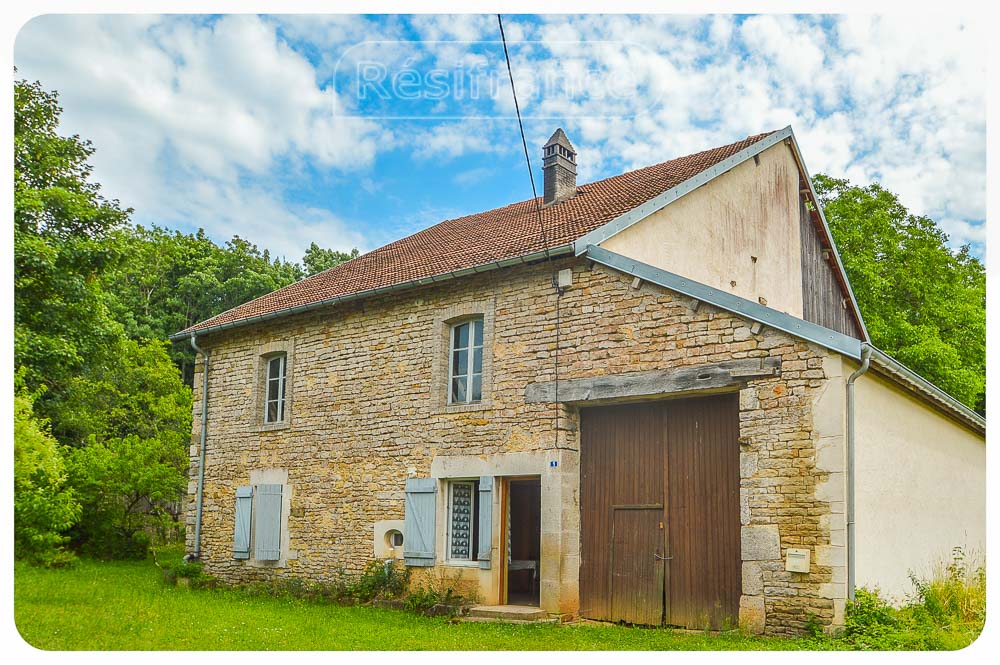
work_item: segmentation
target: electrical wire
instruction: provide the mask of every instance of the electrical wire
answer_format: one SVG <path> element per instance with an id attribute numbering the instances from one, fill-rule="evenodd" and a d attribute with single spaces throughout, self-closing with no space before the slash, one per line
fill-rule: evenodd
<path id="1" fill-rule="evenodd" d="M 526 162 L 531 186 L 537 219 L 539 226 L 543 247 L 546 257 L 551 265 L 551 259 L 539 202 L 528 149 L 517 97 L 508 50 L 501 15 L 497 14 L 498 22 L 511 89 Z"/>
<path id="2" fill-rule="evenodd" d="M 509 54 L 501 16 L 498 12 L 497 17 L 512 94 L 527 168 L 532 191 L 535 210 L 543 247 L 548 264 L 551 269 L 552 261 L 542 216 L 541 208 L 534 179 L 531 163 L 517 97 Z M 554 422 L 555 448 L 559 449 L 559 414 L 560 410 L 558 398 L 559 382 L 559 361 L 561 317 L 561 298 L 564 290 L 558 285 L 557 277 L 554 271 L 551 275 L 552 284 L 556 290 L 556 314 L 554 364 L 554 396 L 553 400 L 555 409 Z"/>

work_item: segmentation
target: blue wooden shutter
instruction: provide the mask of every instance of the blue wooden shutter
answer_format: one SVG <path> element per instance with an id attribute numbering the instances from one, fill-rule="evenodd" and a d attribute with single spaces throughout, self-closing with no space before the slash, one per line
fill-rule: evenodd
<path id="1" fill-rule="evenodd" d="M 233 559 L 249 559 L 250 553 L 250 536 L 252 509 L 253 488 L 249 486 L 237 487 L 236 496 L 235 529 L 233 551 Z"/>
<path id="2" fill-rule="evenodd" d="M 435 562 L 435 532 L 437 480 L 430 478 L 412 478 L 406 480 L 405 516 L 404 525 L 404 563 L 408 566 L 433 566 Z"/>
<path id="3" fill-rule="evenodd" d="M 492 493 L 494 482 L 494 478 L 490 476 L 484 476 L 480 478 L 478 503 L 479 507 L 479 521 L 478 528 L 479 534 L 478 553 L 479 567 L 483 569 L 489 569 L 491 565 L 492 533 Z"/>
<path id="4" fill-rule="evenodd" d="M 256 486 L 254 534 L 254 558 L 263 561 L 275 561 L 280 559 L 281 527 L 282 485 L 278 484 L 262 484 Z"/>

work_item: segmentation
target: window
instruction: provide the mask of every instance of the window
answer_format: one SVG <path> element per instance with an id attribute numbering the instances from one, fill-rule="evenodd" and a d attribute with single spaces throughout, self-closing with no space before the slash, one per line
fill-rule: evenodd
<path id="1" fill-rule="evenodd" d="M 449 367 L 449 389 L 448 404 L 455 404 L 479 402 L 482 398 L 483 338 L 483 319 L 481 318 L 455 324 L 451 327 Z"/>
<path id="2" fill-rule="evenodd" d="M 475 480 L 450 481 L 449 488 L 447 550 L 449 560 L 458 561 L 475 561 L 477 557 L 478 532 L 479 518 L 478 491 L 479 481 Z"/>
<path id="3" fill-rule="evenodd" d="M 270 423 L 284 422 L 285 417 L 285 386 L 287 354 L 282 353 L 266 360 L 266 381 L 265 402 L 264 423 Z"/>

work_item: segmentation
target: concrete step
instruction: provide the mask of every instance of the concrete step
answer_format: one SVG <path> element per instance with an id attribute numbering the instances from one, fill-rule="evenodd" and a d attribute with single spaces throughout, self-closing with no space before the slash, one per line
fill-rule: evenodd
<path id="1" fill-rule="evenodd" d="M 549 619 L 548 613 L 537 607 L 514 605 L 502 605 L 494 606 L 478 605 L 469 609 L 469 618 L 510 621 L 531 622 L 545 621 Z"/>
<path id="2" fill-rule="evenodd" d="M 458 619 L 463 622 L 482 623 L 502 623 L 532 625 L 555 624 L 560 623 L 560 618 L 555 618 L 537 619 L 531 620 L 509 619 L 481 617 L 466 616 Z"/>

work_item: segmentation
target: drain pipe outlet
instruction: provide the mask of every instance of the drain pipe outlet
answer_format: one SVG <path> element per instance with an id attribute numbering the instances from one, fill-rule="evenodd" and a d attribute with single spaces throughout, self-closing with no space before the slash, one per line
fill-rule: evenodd
<path id="1" fill-rule="evenodd" d="M 197 561 L 200 557 L 200 539 L 201 533 L 206 456 L 209 365 L 209 353 L 197 344 L 196 335 L 192 334 L 190 341 L 192 348 L 203 357 L 201 416 L 201 429 L 199 451 L 199 466 L 196 501 L 195 529 L 193 551 L 191 559 Z"/>
<path id="2" fill-rule="evenodd" d="M 854 386 L 856 379 L 868 371 L 873 348 L 867 343 L 862 343 L 861 366 L 848 378 L 846 386 L 847 433 L 847 532 L 848 550 L 847 554 L 848 582 L 848 599 L 853 602 L 855 598 L 855 571 L 856 567 L 855 536 L 855 395 Z"/>

